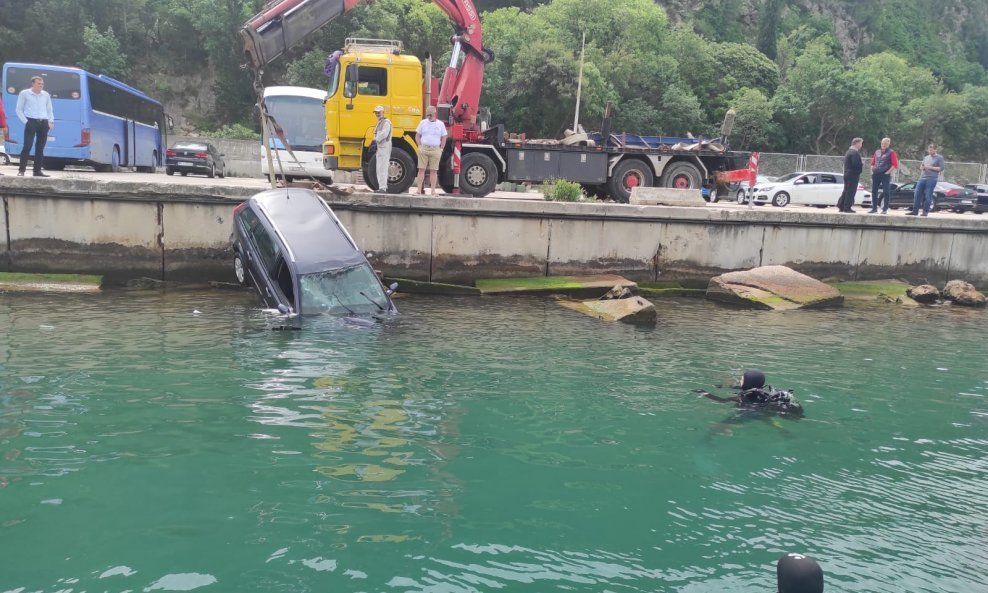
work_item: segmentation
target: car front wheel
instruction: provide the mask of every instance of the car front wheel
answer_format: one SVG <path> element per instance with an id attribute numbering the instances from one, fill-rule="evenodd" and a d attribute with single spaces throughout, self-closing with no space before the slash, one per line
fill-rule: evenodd
<path id="1" fill-rule="evenodd" d="M 790 197 L 788 193 L 784 192 L 779 192 L 773 196 L 772 202 L 773 206 L 779 207 L 783 207 L 787 206 L 790 202 Z"/>
<path id="2" fill-rule="evenodd" d="M 242 260 L 239 254 L 236 254 L 234 260 L 234 270 L 236 278 L 239 284 L 246 287 L 249 283 L 248 282 L 246 271 Z"/>

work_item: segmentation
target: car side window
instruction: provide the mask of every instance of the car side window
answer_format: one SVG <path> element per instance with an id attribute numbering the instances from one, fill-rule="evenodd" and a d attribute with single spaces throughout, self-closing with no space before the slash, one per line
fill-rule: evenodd
<path id="1" fill-rule="evenodd" d="M 820 182 L 823 183 L 829 183 L 833 184 L 837 183 L 836 179 L 834 176 L 830 175 L 822 175 L 820 178 Z"/>
<path id="2" fill-rule="evenodd" d="M 265 268 L 269 273 L 273 271 L 276 262 L 280 255 L 280 250 L 270 235 L 261 223 L 259 218 L 249 207 L 243 210 L 241 215 L 246 225 L 248 234 L 262 260 Z"/>

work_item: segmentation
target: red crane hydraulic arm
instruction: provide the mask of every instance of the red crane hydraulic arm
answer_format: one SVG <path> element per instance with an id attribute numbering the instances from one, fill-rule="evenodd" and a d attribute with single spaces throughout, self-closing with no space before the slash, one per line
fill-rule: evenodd
<path id="1" fill-rule="evenodd" d="M 302 41 L 309 35 L 335 19 L 368 0 L 276 0 L 269 3 L 242 27 L 241 32 L 248 64 L 255 73 L 255 79 L 259 80 L 265 66 Z M 444 75 L 437 102 L 440 107 L 449 107 L 454 121 L 463 125 L 464 129 L 476 133 L 480 132 L 477 117 L 482 86 L 484 65 L 493 59 L 493 53 L 482 46 L 482 36 L 480 19 L 472 0 L 433 0 L 447 15 L 455 26 L 455 34 L 450 38 L 453 45 L 453 55 Z"/>

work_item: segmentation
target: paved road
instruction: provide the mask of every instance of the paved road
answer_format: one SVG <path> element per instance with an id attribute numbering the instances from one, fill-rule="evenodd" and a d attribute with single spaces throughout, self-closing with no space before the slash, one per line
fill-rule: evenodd
<path id="1" fill-rule="evenodd" d="M 266 179 L 234 177 L 210 179 L 204 176 L 184 176 L 178 175 L 168 176 L 161 172 L 153 174 L 124 171 L 119 173 L 101 173 L 83 169 L 71 169 L 63 171 L 49 171 L 48 174 L 55 178 L 94 179 L 102 181 L 111 181 L 116 180 L 141 183 L 172 183 L 179 185 L 242 187 L 255 189 L 261 191 L 270 187 Z M 542 196 L 537 192 L 510 192 L 498 191 L 491 194 L 494 198 L 528 200 L 541 200 Z M 754 206 L 740 205 L 732 200 L 728 200 L 706 205 L 712 209 L 773 209 L 773 206 Z M 785 211 L 808 212 L 836 212 L 834 208 L 822 209 L 814 207 L 789 205 Z M 937 217 L 981 217 L 972 213 L 937 212 L 930 215 Z M 4 175 L 16 175 L 17 169 L 16 165 L 0 166 L 0 172 Z M 905 216 L 905 210 L 892 210 L 888 215 L 895 216 Z M 369 191 L 366 185 L 353 186 L 358 190 Z M 866 208 L 858 208 L 859 216 L 868 211 Z M 418 193 L 413 189 L 411 193 Z"/>

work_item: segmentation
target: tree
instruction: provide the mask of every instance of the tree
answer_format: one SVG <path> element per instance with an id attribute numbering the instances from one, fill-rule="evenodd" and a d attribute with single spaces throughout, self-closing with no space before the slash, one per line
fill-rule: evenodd
<path id="1" fill-rule="evenodd" d="M 759 51 L 770 59 L 775 60 L 777 56 L 777 41 L 779 29 L 779 21 L 782 8 L 782 0 L 765 0 L 760 14 L 758 35 L 756 43 L 756 47 Z"/>
<path id="2" fill-rule="evenodd" d="M 821 155 L 831 152 L 844 142 L 842 137 L 853 122 L 853 117 L 847 110 L 850 94 L 849 81 L 840 62 L 832 53 L 825 39 L 810 42 L 805 52 L 797 58 L 789 73 L 788 79 L 779 89 L 773 100 L 777 120 L 787 132 L 789 149 L 799 151 L 811 151 Z"/>
<path id="3" fill-rule="evenodd" d="M 735 93 L 731 105 L 736 109 L 736 117 L 734 127 L 731 135 L 732 145 L 735 149 L 745 151 L 763 149 L 770 146 L 776 134 L 776 127 L 773 121 L 773 108 L 770 100 L 760 89 L 744 88 Z"/>
<path id="4" fill-rule="evenodd" d="M 80 62 L 81 66 L 87 70 L 97 73 L 104 73 L 114 78 L 123 79 L 129 77 L 129 69 L 126 56 L 121 50 L 120 44 L 114 34 L 112 27 L 108 28 L 105 33 L 100 33 L 95 25 L 87 25 L 83 31 L 83 41 L 86 48 L 86 55 Z"/>

